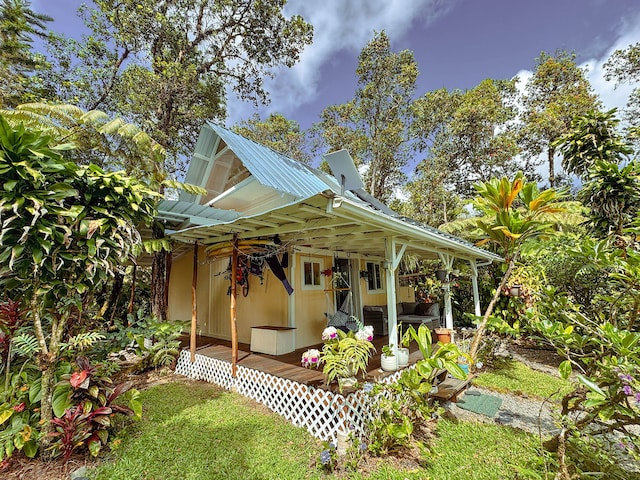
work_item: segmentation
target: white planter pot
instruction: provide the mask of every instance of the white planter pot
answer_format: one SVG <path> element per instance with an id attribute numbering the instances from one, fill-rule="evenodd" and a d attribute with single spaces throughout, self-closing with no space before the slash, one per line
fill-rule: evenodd
<path id="1" fill-rule="evenodd" d="M 381 357 L 381 366 L 384 371 L 393 371 L 397 370 L 397 356 L 389 356 L 382 354 Z"/>
<path id="2" fill-rule="evenodd" d="M 397 355 L 396 353 L 398 367 L 404 367 L 408 366 L 409 362 L 409 349 L 407 348 L 398 348 L 397 351 Z"/>

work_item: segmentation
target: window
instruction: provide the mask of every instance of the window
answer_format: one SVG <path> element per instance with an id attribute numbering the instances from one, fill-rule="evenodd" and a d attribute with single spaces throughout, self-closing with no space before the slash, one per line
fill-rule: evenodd
<path id="1" fill-rule="evenodd" d="M 303 269 L 303 280 L 302 285 L 304 289 L 323 289 L 323 283 L 321 275 L 322 267 L 321 261 L 319 260 L 305 260 L 302 265 Z"/>
<path id="2" fill-rule="evenodd" d="M 366 270 L 368 274 L 367 281 L 367 289 L 369 292 L 374 291 L 378 291 L 383 290 L 381 276 L 380 265 L 376 263 L 368 262 L 366 264 Z"/>

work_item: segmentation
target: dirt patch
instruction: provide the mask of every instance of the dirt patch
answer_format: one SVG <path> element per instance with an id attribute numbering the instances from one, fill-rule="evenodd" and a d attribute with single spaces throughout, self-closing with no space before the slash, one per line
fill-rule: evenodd
<path id="1" fill-rule="evenodd" d="M 65 480 L 70 478 L 71 473 L 83 467 L 91 468 L 99 463 L 100 459 L 89 458 L 82 455 L 72 456 L 68 462 L 64 462 L 58 459 L 50 461 L 44 461 L 40 459 L 28 459 L 19 452 L 10 457 L 4 467 L 0 467 L 0 477 L 6 480 Z"/>
<path id="2" fill-rule="evenodd" d="M 523 363 L 533 369 L 557 376 L 559 376 L 558 368 L 560 364 L 564 359 L 553 349 L 542 347 L 531 342 L 519 341 L 510 342 L 506 347 L 507 352 L 514 359 Z"/>

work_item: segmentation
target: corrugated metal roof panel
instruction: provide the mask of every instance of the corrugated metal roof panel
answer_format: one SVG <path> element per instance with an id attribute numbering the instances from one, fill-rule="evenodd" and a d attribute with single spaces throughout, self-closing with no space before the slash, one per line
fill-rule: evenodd
<path id="1" fill-rule="evenodd" d="M 186 220 L 190 222 L 194 219 L 199 219 L 199 222 L 192 222 L 196 224 L 214 224 L 231 222 L 239 218 L 239 214 L 231 210 L 223 210 L 214 208 L 207 205 L 201 205 L 187 201 L 162 200 L 158 206 L 158 217 L 171 222 L 182 222 Z"/>
<path id="2" fill-rule="evenodd" d="M 262 184 L 273 188 L 284 193 L 288 193 L 300 198 L 307 198 L 329 189 L 329 185 L 318 174 L 314 169 L 273 150 L 241 136 L 232 131 L 210 122 L 208 126 L 212 128 L 238 157 L 254 177 Z"/>

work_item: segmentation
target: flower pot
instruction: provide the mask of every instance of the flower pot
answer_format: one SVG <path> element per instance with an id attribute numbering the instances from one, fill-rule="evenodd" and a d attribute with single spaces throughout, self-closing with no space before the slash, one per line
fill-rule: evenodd
<path id="1" fill-rule="evenodd" d="M 446 344 L 451 343 L 451 339 L 452 333 L 450 329 L 444 328 L 438 328 L 434 329 L 437 341 L 443 344 Z"/>
<path id="2" fill-rule="evenodd" d="M 399 347 L 397 350 L 397 355 L 396 353 L 397 359 L 398 367 L 404 367 L 408 366 L 409 362 L 409 349 L 407 348 Z"/>
<path id="3" fill-rule="evenodd" d="M 509 288 L 510 296 L 512 296 L 516 297 L 520 296 L 521 290 L 521 286 L 519 285 L 514 285 Z"/>
<path id="4" fill-rule="evenodd" d="M 384 371 L 393 371 L 397 370 L 397 356 L 393 355 L 392 356 L 388 356 L 382 353 L 381 358 L 381 366 Z"/>

